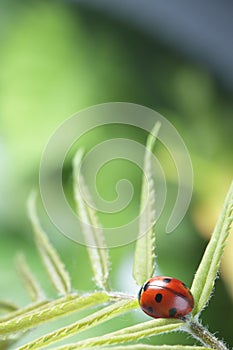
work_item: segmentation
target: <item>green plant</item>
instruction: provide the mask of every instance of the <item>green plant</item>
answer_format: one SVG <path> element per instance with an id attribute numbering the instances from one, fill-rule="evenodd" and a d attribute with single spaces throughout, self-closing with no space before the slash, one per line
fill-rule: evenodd
<path id="1" fill-rule="evenodd" d="M 90 224 L 87 232 L 87 225 L 83 226 L 87 247 L 95 245 L 96 248 L 87 248 L 93 271 L 94 281 L 100 290 L 81 295 L 72 289 L 69 275 L 55 250 L 51 245 L 39 221 L 35 206 L 36 199 L 35 194 L 31 195 L 28 202 L 28 211 L 34 232 L 35 242 L 48 275 L 58 293 L 58 297 L 54 300 L 48 300 L 30 269 L 23 255 L 18 257 L 18 267 L 25 286 L 31 296 L 32 304 L 19 310 L 15 305 L 1 301 L 0 307 L 9 312 L 0 319 L 0 348 L 5 349 L 20 337 L 27 331 L 39 325 L 69 314 L 76 311 L 102 305 L 102 309 L 92 312 L 81 320 L 42 336 L 18 348 L 22 350 L 31 349 L 39 349 L 55 343 L 65 338 L 100 324 L 126 312 L 138 308 L 138 302 L 136 296 L 111 291 L 108 281 L 109 277 L 109 258 L 107 249 L 97 247 L 105 247 L 105 240 L 101 230 L 95 228 L 98 221 L 95 211 L 86 205 L 82 198 L 77 181 L 77 175 L 82 159 L 82 152 L 78 151 L 74 159 L 74 192 L 77 209 L 84 222 Z M 201 324 L 199 319 L 202 311 L 206 306 L 211 296 L 226 241 L 232 221 L 233 197 L 233 183 L 226 197 L 223 208 L 195 276 L 191 288 L 195 301 L 193 312 L 184 319 L 156 319 L 141 323 L 106 334 L 53 348 L 61 350 L 82 349 L 110 349 L 114 350 L 133 349 L 154 350 L 158 349 L 169 350 L 204 350 L 209 349 L 226 350 L 227 346 L 220 341 Z M 146 206 L 145 214 L 141 220 L 138 239 L 136 244 L 133 274 L 135 280 L 139 286 L 152 276 L 156 268 L 155 259 L 155 229 L 153 224 L 149 231 L 143 235 L 145 221 L 151 225 L 154 221 L 154 190 L 150 167 L 150 154 L 146 152 L 144 164 L 144 170 L 148 180 L 148 189 L 144 181 L 142 185 L 141 208 L 145 205 L 146 192 L 149 188 L 149 197 Z M 198 339 L 202 346 L 184 346 L 180 345 L 168 346 L 154 346 L 135 342 L 149 336 L 176 331 L 183 331 Z M 149 151 L 153 150 L 155 139 L 150 135 L 146 146 Z M 81 186 L 89 196 L 83 176 L 78 178 Z M 154 130 L 159 131 L 158 123 Z"/>

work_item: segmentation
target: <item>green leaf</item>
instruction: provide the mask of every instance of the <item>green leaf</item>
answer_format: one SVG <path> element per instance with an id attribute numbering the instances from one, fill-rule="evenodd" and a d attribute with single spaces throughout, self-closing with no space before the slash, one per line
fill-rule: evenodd
<path id="1" fill-rule="evenodd" d="M 32 300 L 37 302 L 41 301 L 45 299 L 45 295 L 40 286 L 38 282 L 33 274 L 30 269 L 23 254 L 19 254 L 17 258 L 17 269 L 23 281 L 24 286 L 27 290 Z"/>
<path id="2" fill-rule="evenodd" d="M 155 194 L 154 183 L 152 178 L 151 167 L 151 153 L 153 153 L 153 149 L 155 144 L 156 138 L 154 137 L 158 135 L 160 125 L 159 121 L 157 122 L 147 140 L 145 157 L 144 160 L 144 173 L 141 193 L 140 212 L 139 231 L 138 238 L 136 243 L 135 252 L 133 272 L 133 276 L 137 284 L 141 285 L 147 280 L 153 276 L 155 269 Z"/>
<path id="3" fill-rule="evenodd" d="M 0 323 L 3 322 L 5 322 L 21 315 L 23 315 L 27 313 L 37 309 L 41 307 L 49 302 L 48 300 L 45 300 L 37 302 L 27 305 L 29 306 L 23 307 L 21 308 L 11 312 L 12 313 L 8 313 L 8 314 L 1 317 L 0 318 Z"/>
<path id="4" fill-rule="evenodd" d="M 47 236 L 43 230 L 39 221 L 36 210 L 36 194 L 33 192 L 30 196 L 28 202 L 28 212 L 31 223 L 34 230 L 35 240 L 38 250 L 51 282 L 59 293 L 63 295 L 69 293 L 71 289 L 71 284 L 69 275 L 64 266 L 64 265 L 56 251 L 48 240 Z"/>
<path id="5" fill-rule="evenodd" d="M 134 341 L 150 336 L 159 334 L 178 330 L 178 328 L 182 326 L 183 322 L 177 320 L 171 319 L 157 319 L 150 321 L 141 323 L 137 325 L 125 328 L 121 330 L 114 332 L 109 333 L 105 335 L 84 340 L 70 345 L 68 349 L 71 350 L 82 349 L 94 347 L 96 349 L 98 346 L 105 345 L 117 344 Z M 62 346 L 55 349 L 59 350 L 67 350 L 67 346 Z"/>
<path id="6" fill-rule="evenodd" d="M 135 300 L 123 300 L 119 301 L 96 312 L 91 314 L 91 315 L 68 326 L 61 328 L 43 336 L 19 348 L 18 350 L 29 350 L 41 348 L 46 346 L 50 344 L 61 340 L 67 337 L 78 333 L 79 332 L 83 331 L 110 319 L 118 315 L 138 307 L 137 301 Z"/>
<path id="7" fill-rule="evenodd" d="M 104 235 L 97 217 L 96 212 L 93 208 L 95 207 L 87 204 L 83 199 L 81 191 L 83 191 L 90 204 L 92 203 L 92 200 L 80 170 L 83 152 L 79 150 L 76 154 L 73 161 L 73 170 L 74 192 L 77 211 L 79 215 L 82 229 L 86 245 L 87 250 L 91 264 L 93 272 L 96 285 L 103 289 L 108 290 L 109 264 L 109 258 Z"/>
<path id="8" fill-rule="evenodd" d="M 233 207 L 233 183 L 232 183 L 229 190 L 223 205 L 222 211 L 220 215 L 216 225 L 214 231 L 208 244 L 202 259 L 195 276 L 192 284 L 191 291 L 193 294 L 195 302 L 194 308 L 192 314 L 195 315 L 201 312 L 210 298 L 211 294 L 218 271 L 221 259 L 233 219 L 232 215 Z"/>
<path id="9" fill-rule="evenodd" d="M 20 314 L 15 317 L 5 321 L 6 320 L 0 322 L 0 335 L 7 335 L 27 330 L 36 326 L 51 321 L 49 320 L 57 319 L 58 317 L 67 315 L 77 311 L 104 303 L 105 303 L 111 300 L 110 296 L 103 292 L 97 292 L 92 294 L 80 296 L 76 294 L 70 294 L 58 299 L 54 301 L 49 302 L 37 308 L 24 313 Z"/>

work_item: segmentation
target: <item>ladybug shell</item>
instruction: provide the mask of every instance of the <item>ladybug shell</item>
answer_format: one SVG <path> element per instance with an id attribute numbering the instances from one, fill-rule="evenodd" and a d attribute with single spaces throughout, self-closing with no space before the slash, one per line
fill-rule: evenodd
<path id="1" fill-rule="evenodd" d="M 138 297 L 139 303 L 142 310 L 148 315 L 154 318 L 182 318 L 192 310 L 194 305 L 194 300 L 192 295 L 190 291 L 183 282 L 177 279 L 171 277 L 163 276 L 158 276 L 150 279 L 142 286 L 139 292 Z"/>

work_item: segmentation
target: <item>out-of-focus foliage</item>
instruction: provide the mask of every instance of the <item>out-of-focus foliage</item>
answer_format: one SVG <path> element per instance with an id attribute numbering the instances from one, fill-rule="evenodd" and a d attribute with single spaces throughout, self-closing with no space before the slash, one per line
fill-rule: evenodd
<path id="1" fill-rule="evenodd" d="M 28 253 L 28 259 L 40 275 L 38 261 L 28 237 L 30 230 L 26 217 L 24 204 L 31 188 L 37 185 L 40 158 L 49 137 L 57 126 L 70 115 L 85 107 L 98 103 L 114 101 L 127 101 L 145 105 L 158 111 L 173 123 L 184 139 L 191 155 L 194 168 L 195 182 L 193 199 L 189 214 L 173 235 L 166 236 L 161 232 L 158 237 L 158 263 L 163 273 L 174 275 L 190 283 L 204 248 L 204 242 L 197 236 L 197 231 L 208 237 L 213 227 L 232 176 L 232 151 L 233 105 L 230 97 L 208 70 L 180 56 L 178 52 L 169 50 L 161 41 L 146 36 L 125 24 L 119 23 L 74 4 L 64 1 L 56 2 L 2 1 L 0 15 L 1 44 L 0 67 L 0 221 L 1 248 L 0 261 L 0 294 L 20 304 L 25 302 L 23 289 L 15 288 L 15 281 L 18 277 L 13 271 L 13 257 L 18 249 L 24 247 Z M 233 241 L 230 237 L 222 269 L 224 280 L 229 287 L 227 291 L 217 283 L 216 298 L 212 300 L 206 316 L 213 329 L 221 329 L 221 336 L 227 340 L 231 338 L 231 325 L 233 321 L 230 300 L 233 295 L 232 275 L 233 271 Z M 112 251 L 113 270 L 112 285 L 123 288 L 130 285 L 128 264 L 132 264 L 133 247 L 127 246 Z M 83 263 L 87 258 L 84 248 L 78 246 L 59 235 L 47 221 L 48 231 L 54 233 L 52 239 L 70 267 L 75 282 L 77 263 Z M 124 132 L 133 139 L 145 143 L 146 135 L 131 129 L 104 128 L 84 141 L 87 148 L 99 139 L 121 136 Z M 122 167 L 113 164 L 104 171 L 104 180 L 99 181 L 99 191 L 104 196 L 110 196 L 115 193 L 113 182 L 122 172 Z M 175 180 L 169 158 L 163 149 L 157 148 L 172 191 L 175 191 Z M 138 192 L 131 210 L 138 210 L 139 189 L 141 184 L 141 173 L 132 169 L 127 170 Z M 84 286 L 92 288 L 90 267 L 87 267 L 83 276 Z M 67 164 L 64 182 L 69 193 L 71 163 Z M 225 325 L 215 314 L 220 311 L 229 316 Z M 163 217 L 157 231 L 163 228 Z M 112 219 L 100 217 L 105 223 Z"/>

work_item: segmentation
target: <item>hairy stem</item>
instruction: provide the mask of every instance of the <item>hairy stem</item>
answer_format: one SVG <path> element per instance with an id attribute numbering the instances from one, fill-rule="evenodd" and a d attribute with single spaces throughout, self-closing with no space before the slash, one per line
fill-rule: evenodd
<path id="1" fill-rule="evenodd" d="M 204 345 L 216 350 L 229 350 L 226 346 L 204 327 L 198 322 L 192 320 L 192 321 L 186 323 L 186 329 L 183 330 L 185 330 L 189 333 L 190 333 Z"/>

